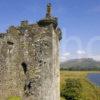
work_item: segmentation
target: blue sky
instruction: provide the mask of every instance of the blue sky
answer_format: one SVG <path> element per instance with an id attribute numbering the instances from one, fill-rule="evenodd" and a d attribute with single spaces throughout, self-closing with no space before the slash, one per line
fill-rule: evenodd
<path id="1" fill-rule="evenodd" d="M 20 21 L 24 20 L 28 20 L 30 23 L 34 23 L 45 16 L 46 7 L 47 1 L 50 1 L 52 3 L 53 9 L 53 15 L 58 17 L 59 21 L 59 26 L 62 30 L 63 38 L 60 44 L 60 55 L 61 61 L 69 60 L 70 59 L 86 57 L 91 57 L 97 60 L 100 60 L 100 0 L 0 0 L 0 32 L 5 32 L 7 28 L 11 25 L 15 25 L 15 26 L 20 24 Z"/>

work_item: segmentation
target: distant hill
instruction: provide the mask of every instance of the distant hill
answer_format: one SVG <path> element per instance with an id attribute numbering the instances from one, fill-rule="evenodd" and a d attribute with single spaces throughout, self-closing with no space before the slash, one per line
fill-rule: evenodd
<path id="1" fill-rule="evenodd" d="M 74 59 L 67 61 L 61 63 L 61 70 L 88 70 L 86 71 L 91 70 L 91 71 L 94 70 L 92 71 L 96 70 L 100 70 L 100 61 L 95 61 L 94 59 L 90 58 L 83 58 L 81 59 Z"/>

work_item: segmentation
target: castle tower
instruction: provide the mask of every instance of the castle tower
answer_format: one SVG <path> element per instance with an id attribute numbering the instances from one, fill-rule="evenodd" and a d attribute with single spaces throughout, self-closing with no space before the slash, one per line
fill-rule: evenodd
<path id="1" fill-rule="evenodd" d="M 51 13 L 52 7 L 50 3 L 47 6 L 47 8 L 46 17 L 35 24 L 28 24 L 28 21 L 22 21 L 20 26 L 17 27 L 11 26 L 8 30 L 5 36 L 2 36 L 2 39 L 0 39 L 0 45 L 1 43 L 0 50 L 0 55 L 1 53 L 2 57 L 0 60 L 1 64 L 0 68 L 4 69 L 4 72 L 0 73 L 6 78 L 0 78 L 0 84 L 2 85 L 0 88 L 0 97 L 4 100 L 9 97 L 12 96 L 19 96 L 24 100 L 60 100 L 60 80 L 59 53 L 59 42 L 61 39 L 61 31 L 58 27 L 58 22 L 56 17 L 52 17 Z"/>

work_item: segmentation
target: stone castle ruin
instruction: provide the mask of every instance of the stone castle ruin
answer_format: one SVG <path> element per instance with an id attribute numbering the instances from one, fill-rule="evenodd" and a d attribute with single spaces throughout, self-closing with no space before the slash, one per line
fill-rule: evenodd
<path id="1" fill-rule="evenodd" d="M 21 97 L 22 100 L 60 100 L 60 90 L 59 86 L 60 82 L 59 61 L 59 42 L 61 39 L 61 31 L 59 27 L 58 29 L 58 22 L 56 17 L 52 17 L 51 14 L 51 6 L 50 2 L 47 6 L 47 10 L 46 17 L 35 24 L 29 24 L 28 21 L 22 21 L 20 25 L 21 26 L 14 27 L 16 26 L 10 26 L 6 33 L 1 33 L 0 36 L 0 100 L 7 100 L 7 98 L 13 96 L 17 96 Z"/>

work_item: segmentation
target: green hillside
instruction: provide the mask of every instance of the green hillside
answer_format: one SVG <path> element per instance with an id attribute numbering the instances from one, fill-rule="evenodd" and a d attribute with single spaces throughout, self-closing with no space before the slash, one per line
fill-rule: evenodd
<path id="1" fill-rule="evenodd" d="M 90 58 L 84 58 L 80 59 L 75 59 L 67 61 L 61 63 L 61 69 L 64 70 L 62 69 L 67 70 L 73 70 L 71 71 L 77 70 L 75 71 L 80 70 L 92 70 L 92 71 L 96 70 L 96 71 L 100 70 L 100 62 L 98 61 L 96 61 Z"/>

